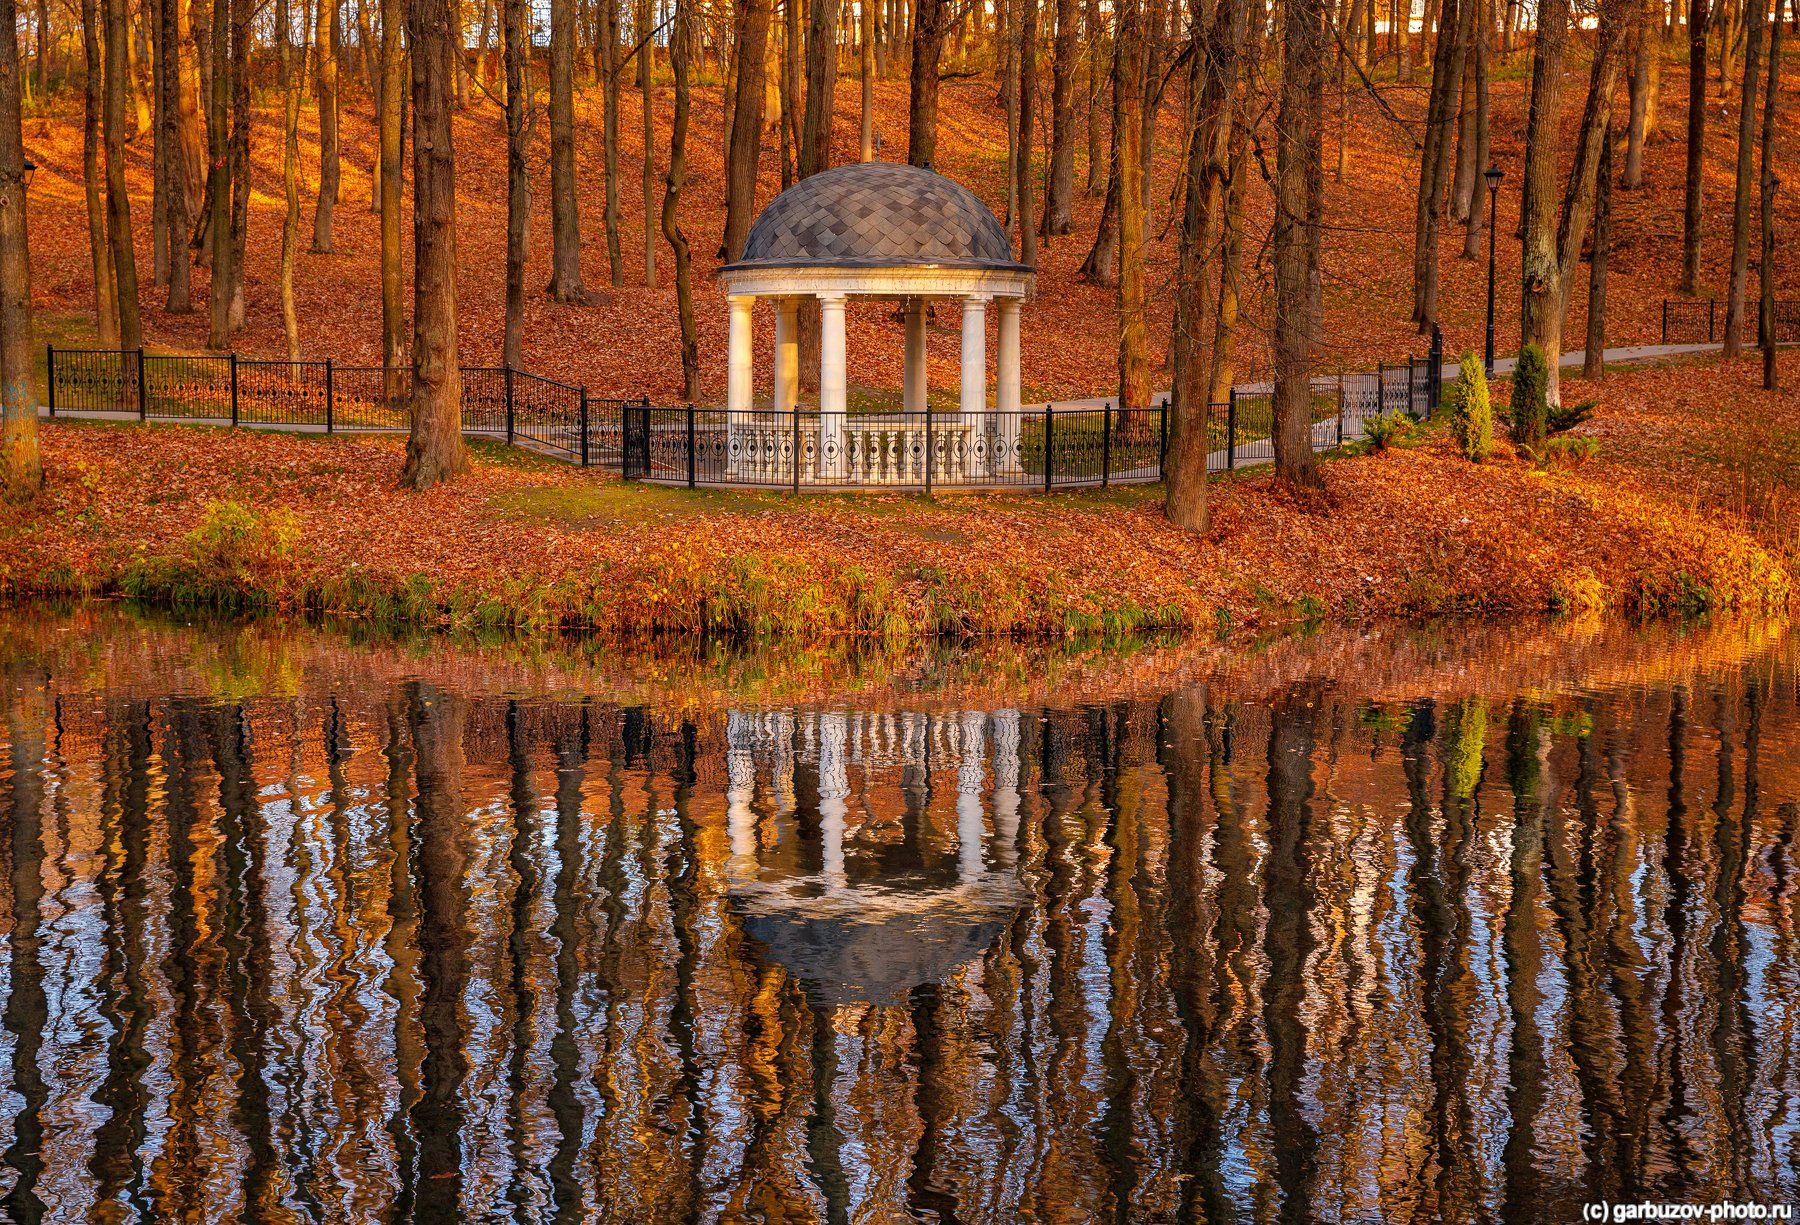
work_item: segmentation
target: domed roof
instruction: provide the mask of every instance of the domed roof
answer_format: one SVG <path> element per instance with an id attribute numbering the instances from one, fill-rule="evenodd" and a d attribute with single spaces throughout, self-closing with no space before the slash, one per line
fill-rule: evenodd
<path id="1" fill-rule="evenodd" d="M 873 162 L 842 165 L 802 180 L 772 201 L 753 224 L 741 259 L 728 267 L 787 266 L 871 267 L 916 265 L 1018 270 L 1024 267 L 1013 258 L 1010 242 L 993 212 L 965 187 L 929 170 L 896 163 Z"/>

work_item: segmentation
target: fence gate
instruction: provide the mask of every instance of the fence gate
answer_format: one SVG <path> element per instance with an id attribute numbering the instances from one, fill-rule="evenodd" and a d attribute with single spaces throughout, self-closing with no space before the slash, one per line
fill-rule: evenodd
<path id="1" fill-rule="evenodd" d="M 621 466 L 623 480 L 644 479 L 650 475 L 650 409 L 648 404 L 626 402 L 621 405 Z"/>

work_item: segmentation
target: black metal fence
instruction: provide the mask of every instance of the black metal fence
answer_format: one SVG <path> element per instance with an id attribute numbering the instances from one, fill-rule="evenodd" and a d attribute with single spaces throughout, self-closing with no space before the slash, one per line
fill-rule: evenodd
<path id="1" fill-rule="evenodd" d="M 47 348 L 47 411 L 52 418 L 60 414 L 126 415 L 148 420 L 291 429 L 321 432 L 404 432 L 410 428 L 411 369 L 337 365 L 330 361 L 254 361 L 235 355 L 156 355 L 137 350 L 74 350 Z M 462 426 L 464 433 L 517 443 L 584 466 L 619 463 L 622 400 L 590 397 L 585 388 L 507 367 L 463 367 L 462 374 Z"/>
<path id="2" fill-rule="evenodd" d="M 1703 300 L 1665 299 L 1662 304 L 1661 335 L 1663 344 L 1711 344 L 1723 341 L 1726 312 L 1718 300 L 1709 298 Z M 1800 344 L 1800 299 L 1776 299 L 1770 325 L 1773 329 L 1773 339 L 1776 344 Z M 1762 344 L 1764 325 L 1758 300 L 1752 299 L 1746 302 L 1746 311 L 1757 316 L 1756 345 Z"/>
<path id="3" fill-rule="evenodd" d="M 1166 399 L 1147 408 L 1125 411 L 1112 405 L 1056 404 L 1016 411 L 823 413 L 816 409 L 771 410 L 623 405 L 618 419 L 624 478 L 696 487 L 944 489 L 965 488 L 1054 490 L 1162 480 L 1168 442 L 1169 411 Z M 1327 450 L 1362 438 L 1366 421 L 1387 412 L 1426 417 L 1441 397 L 1441 353 L 1427 359 L 1313 381 L 1313 449 Z M 1274 461 L 1272 388 L 1233 389 L 1228 402 L 1210 405 L 1206 426 L 1209 471 L 1224 472 Z"/>

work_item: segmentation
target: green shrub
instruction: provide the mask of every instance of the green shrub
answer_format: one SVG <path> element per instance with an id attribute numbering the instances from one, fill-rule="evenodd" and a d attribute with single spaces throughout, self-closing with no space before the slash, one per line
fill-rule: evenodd
<path id="1" fill-rule="evenodd" d="M 1492 454 L 1493 416 L 1488 385 L 1482 363 L 1473 352 L 1466 352 L 1460 360 L 1458 378 L 1448 399 L 1452 413 L 1452 425 L 1460 451 L 1472 462 L 1480 463 Z"/>
<path id="2" fill-rule="evenodd" d="M 1541 444 L 1547 433 L 1549 414 L 1547 399 L 1548 368 L 1543 351 L 1537 345 L 1527 344 L 1521 353 L 1513 374 L 1511 404 L 1511 428 L 1513 439 L 1523 447 L 1536 448 Z"/>
<path id="3" fill-rule="evenodd" d="M 1416 425 L 1409 415 L 1399 410 L 1389 410 L 1367 420 L 1363 427 L 1364 437 L 1374 451 L 1380 452 L 1405 441 L 1412 435 Z"/>
<path id="4" fill-rule="evenodd" d="M 1566 431 L 1587 420 L 1597 406 L 1598 401 L 1590 400 L 1571 406 L 1550 406 L 1548 418 L 1548 428 L 1551 433 L 1560 433 Z"/>
<path id="5" fill-rule="evenodd" d="M 1600 448 L 1599 440 L 1589 436 L 1560 436 L 1551 438 L 1533 452 L 1534 461 L 1542 468 L 1577 468 L 1598 455 Z"/>
<path id="6" fill-rule="evenodd" d="M 138 557 L 128 564 L 120 579 L 123 590 L 135 598 L 164 600 L 179 606 L 195 605 L 231 609 L 278 604 L 288 589 L 301 534 L 299 519 L 288 509 L 259 510 L 232 500 L 210 502 L 199 524 L 187 533 L 174 554 Z"/>

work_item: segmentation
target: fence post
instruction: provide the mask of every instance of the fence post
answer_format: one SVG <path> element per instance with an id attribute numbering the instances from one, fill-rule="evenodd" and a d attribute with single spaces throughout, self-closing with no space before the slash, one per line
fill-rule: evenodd
<path id="1" fill-rule="evenodd" d="M 634 402 L 622 399 L 619 403 L 620 446 L 621 480 L 633 480 L 635 457 L 632 452 L 630 422 L 631 414 L 635 406 Z"/>
<path id="2" fill-rule="evenodd" d="M 328 356 L 325 361 L 326 397 L 326 431 L 328 435 L 334 432 L 335 403 L 334 374 L 333 360 Z"/>
<path id="3" fill-rule="evenodd" d="M 696 486 L 697 465 L 696 446 L 696 410 L 692 402 L 686 405 L 687 483 L 690 490 Z"/>
<path id="4" fill-rule="evenodd" d="M 1103 488 L 1108 486 L 1110 482 L 1110 462 L 1112 427 L 1112 413 L 1110 401 L 1105 401 L 1103 409 L 1102 481 Z"/>
<path id="5" fill-rule="evenodd" d="M 1044 470 L 1044 489 L 1047 493 L 1052 489 L 1053 457 L 1053 405 L 1048 403 L 1045 405 L 1043 466 Z"/>
<path id="6" fill-rule="evenodd" d="M 506 442 L 510 445 L 514 442 L 515 432 L 514 385 L 513 368 L 508 363 L 503 365 L 504 390 L 506 418 L 505 433 Z"/>
<path id="7" fill-rule="evenodd" d="M 1165 396 L 1160 407 L 1159 424 L 1158 478 L 1163 480 L 1166 476 L 1166 457 L 1168 437 L 1168 422 L 1170 411 L 1170 397 Z"/>
<path id="8" fill-rule="evenodd" d="M 136 385 L 140 422 L 147 420 L 147 397 L 144 374 L 143 350 L 140 346 L 136 351 Z"/>
<path id="9" fill-rule="evenodd" d="M 1714 343 L 1714 324 L 1716 313 L 1716 298 L 1709 298 L 1708 303 L 1708 343 Z"/>
<path id="10" fill-rule="evenodd" d="M 932 473 L 934 461 L 934 438 L 932 424 L 932 415 L 929 403 L 927 403 L 925 411 L 924 485 L 925 491 L 928 497 L 932 491 Z"/>
<path id="11" fill-rule="evenodd" d="M 1665 345 L 1668 343 L 1668 299 L 1665 298 L 1662 302 L 1661 315 L 1661 343 Z"/>
<path id="12" fill-rule="evenodd" d="M 800 486 L 801 458 L 800 431 L 800 411 L 797 402 L 792 409 L 791 443 L 792 447 L 792 488 L 794 493 L 798 494 Z"/>
<path id="13" fill-rule="evenodd" d="M 1344 433 L 1345 401 L 1343 377 L 1340 372 L 1337 384 L 1337 445 L 1341 448 L 1344 443 Z"/>
<path id="14" fill-rule="evenodd" d="M 46 385 L 48 413 L 53 419 L 56 415 L 55 350 L 53 343 L 47 345 L 47 362 Z"/>
<path id="15" fill-rule="evenodd" d="M 586 468 L 590 466 L 589 423 L 589 405 L 587 389 L 583 384 L 579 389 L 579 442 L 581 467 Z"/>
<path id="16" fill-rule="evenodd" d="M 1435 415 L 1441 399 L 1441 390 L 1443 359 L 1443 338 L 1440 326 L 1434 320 L 1429 359 L 1431 363 L 1427 381 L 1428 402 L 1422 415 L 1423 419 Z"/>
<path id="17" fill-rule="evenodd" d="M 230 390 L 230 417 L 231 425 L 235 428 L 239 423 L 239 385 L 238 356 L 234 350 L 228 354 Z"/>
<path id="18" fill-rule="evenodd" d="M 1235 449 L 1237 405 L 1237 394 L 1235 386 L 1229 389 L 1228 395 L 1227 430 L 1227 465 L 1228 471 L 1235 469 Z"/>

